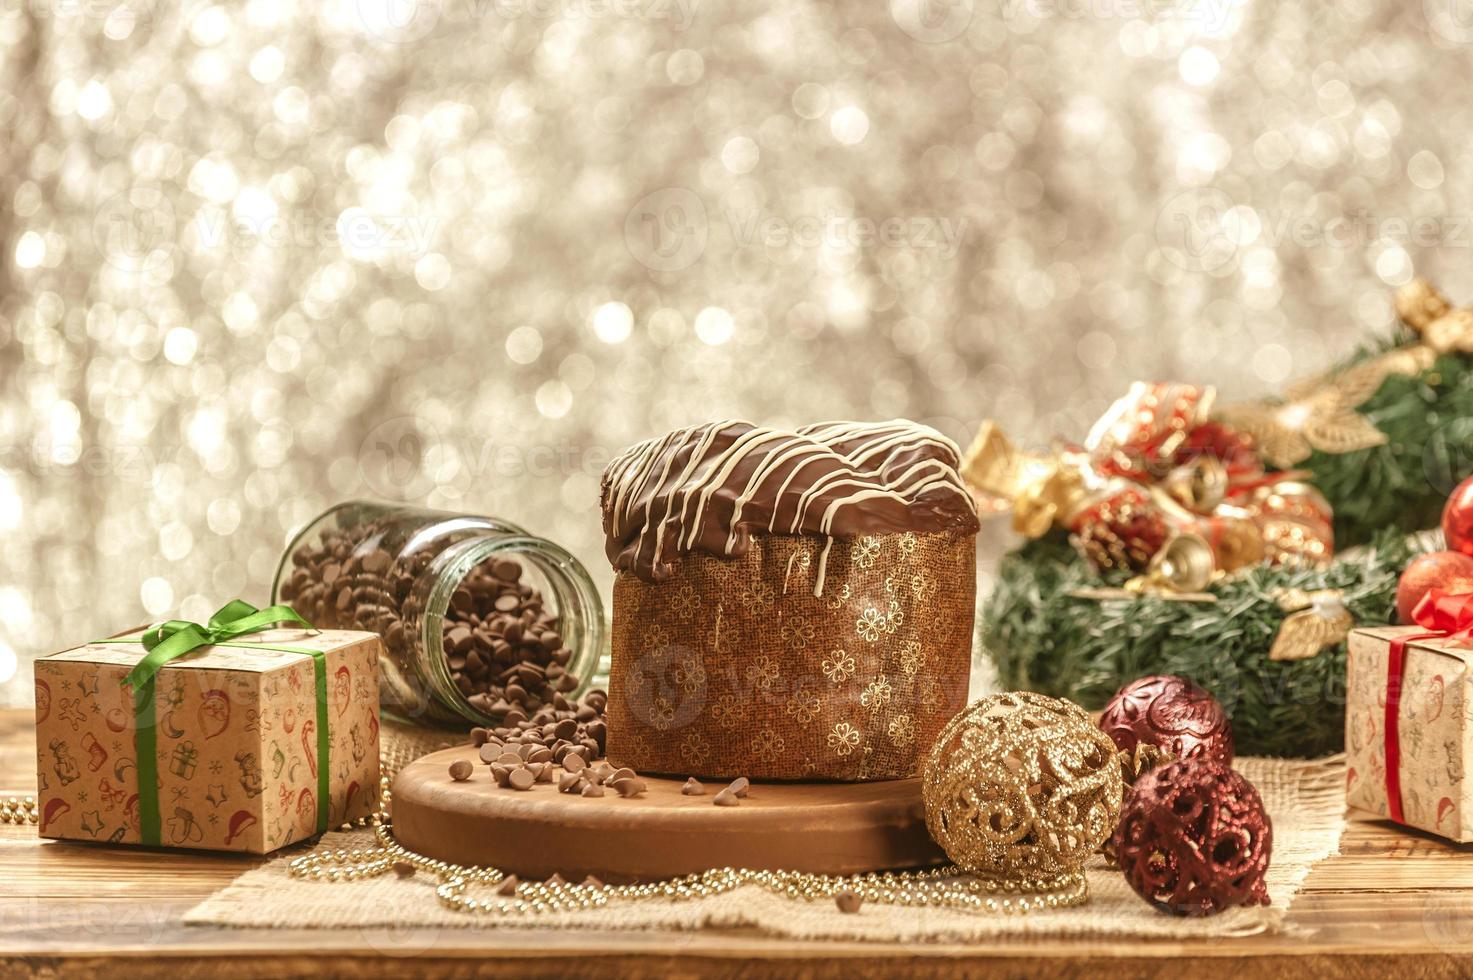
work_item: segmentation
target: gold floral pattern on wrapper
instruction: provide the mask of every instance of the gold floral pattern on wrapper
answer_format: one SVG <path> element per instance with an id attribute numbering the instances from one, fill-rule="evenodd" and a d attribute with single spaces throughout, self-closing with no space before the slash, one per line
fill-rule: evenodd
<path id="1" fill-rule="evenodd" d="M 615 580 L 607 751 L 612 763 L 651 773 L 784 779 L 879 780 L 911 776 L 934 735 L 966 702 L 975 591 L 974 535 L 901 533 L 834 540 L 829 553 L 823 594 L 813 595 L 822 537 L 756 535 L 747 554 L 728 560 L 700 554 L 682 556 L 668 579 L 654 585 L 622 571 Z"/>

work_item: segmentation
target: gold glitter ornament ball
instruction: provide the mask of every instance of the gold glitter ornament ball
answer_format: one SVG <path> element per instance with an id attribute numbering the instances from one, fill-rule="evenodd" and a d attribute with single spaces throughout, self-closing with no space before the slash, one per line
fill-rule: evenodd
<path id="1" fill-rule="evenodd" d="M 956 865 L 972 873 L 1007 879 L 1060 876 L 1075 873 L 1116 827 L 1122 803 L 1123 777 L 1116 747 L 1077 704 L 1029 692 L 996 694 L 973 703 L 949 722 L 933 745 L 924 772 L 923 790 L 928 831 Z"/>

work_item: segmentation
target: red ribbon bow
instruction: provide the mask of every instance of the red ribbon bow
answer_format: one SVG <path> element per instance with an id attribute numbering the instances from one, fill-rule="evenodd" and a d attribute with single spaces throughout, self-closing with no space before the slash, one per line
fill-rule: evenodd
<path id="1" fill-rule="evenodd" d="M 1414 608 L 1412 615 L 1413 621 L 1427 631 L 1394 639 L 1390 643 L 1385 711 L 1386 784 L 1390 819 L 1404 824 L 1400 778 L 1399 710 L 1407 644 L 1421 640 L 1439 638 L 1463 643 L 1473 639 L 1473 593 L 1447 593 L 1434 588 L 1425 593 Z"/>

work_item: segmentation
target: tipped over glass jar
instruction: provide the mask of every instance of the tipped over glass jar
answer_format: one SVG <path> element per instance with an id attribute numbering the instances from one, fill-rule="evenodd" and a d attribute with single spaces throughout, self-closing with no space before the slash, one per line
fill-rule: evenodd
<path id="1" fill-rule="evenodd" d="M 319 628 L 370 630 L 381 634 L 387 656 L 381 670 L 381 697 L 384 713 L 412 722 L 446 725 L 502 723 L 508 716 L 533 715 L 542 705 L 569 705 L 590 686 L 604 640 L 603 610 L 596 588 L 584 567 L 565 549 L 503 520 L 377 502 L 355 501 L 333 506 L 292 537 L 277 567 L 272 602 L 286 602 Z"/>

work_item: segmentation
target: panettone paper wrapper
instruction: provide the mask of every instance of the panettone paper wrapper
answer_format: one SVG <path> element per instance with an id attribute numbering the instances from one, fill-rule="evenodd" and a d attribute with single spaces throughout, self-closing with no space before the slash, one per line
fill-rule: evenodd
<path id="1" fill-rule="evenodd" d="M 615 580 L 607 751 L 611 762 L 645 772 L 708 777 L 864 781 L 911 777 L 940 729 L 966 702 L 975 600 L 975 535 L 901 533 L 834 540 L 829 550 L 821 595 L 814 594 L 826 538 L 756 534 L 746 554 L 729 560 L 701 554 L 682 556 L 668 578 L 654 585 L 622 571 Z"/>
<path id="2" fill-rule="evenodd" d="M 1464 777 L 1469 759 L 1473 757 L 1473 648 L 1443 637 L 1413 640 L 1406 644 L 1398 714 L 1401 801 L 1405 824 L 1460 842 L 1473 842 L 1473 785 Z M 1399 626 L 1355 629 L 1349 637 L 1346 717 L 1347 801 L 1350 806 L 1388 818 L 1391 814 L 1387 784 L 1386 708 L 1391 640 L 1426 633 L 1420 626 Z"/>
<path id="3" fill-rule="evenodd" d="M 286 646 L 324 651 L 327 676 L 329 828 L 372 813 L 379 797 L 379 636 L 367 632 L 276 628 L 202 648 L 167 664 L 157 675 L 155 687 L 160 845 L 173 847 L 263 853 L 315 835 L 318 822 L 318 737 L 314 664 L 312 655 L 249 647 Z M 142 643 L 94 642 L 39 659 L 35 667 L 40 833 L 42 837 L 141 844 L 134 703 L 122 680 L 147 653 Z"/>

